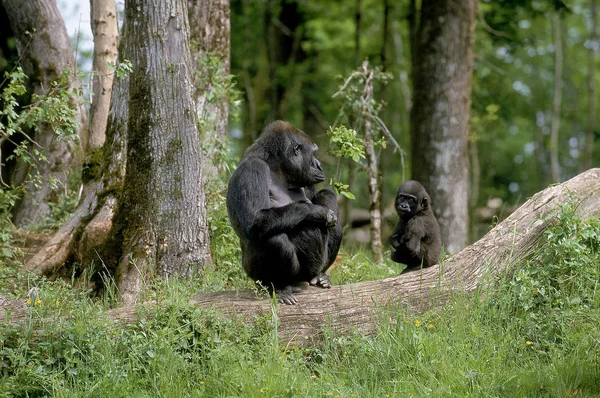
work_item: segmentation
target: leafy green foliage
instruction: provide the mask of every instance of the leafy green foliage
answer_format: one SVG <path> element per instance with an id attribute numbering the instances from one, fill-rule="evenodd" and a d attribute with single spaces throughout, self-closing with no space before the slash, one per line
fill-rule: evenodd
<path id="1" fill-rule="evenodd" d="M 118 63 L 118 64 L 114 62 L 109 62 L 108 65 L 109 69 L 110 69 L 115 72 L 117 78 L 122 79 L 126 77 L 129 74 L 133 72 L 133 66 L 130 60 L 123 60 L 123 61 Z"/>
<path id="2" fill-rule="evenodd" d="M 13 256 L 14 250 L 9 244 L 11 224 L 10 219 L 10 212 L 30 180 L 36 187 L 42 183 L 40 175 L 34 172 L 40 163 L 47 161 L 42 148 L 29 136 L 28 132 L 43 124 L 52 127 L 57 140 L 72 141 L 78 141 L 78 113 L 75 102 L 82 97 L 82 90 L 71 85 L 71 70 L 65 69 L 59 79 L 53 82 L 47 92 L 43 94 L 32 94 L 31 103 L 26 106 L 21 106 L 19 99 L 27 92 L 25 84 L 26 76 L 20 67 L 16 67 L 13 71 L 7 72 L 1 86 L 0 98 L 2 105 L 0 111 L 0 142 L 8 141 L 15 145 L 13 153 L 6 157 L 6 161 L 17 160 L 24 163 L 30 168 L 29 179 L 17 186 L 13 185 L 10 181 L 0 181 L 0 266 L 4 264 L 6 259 Z M 57 188 L 58 181 L 54 180 L 49 181 L 53 189 Z M 55 205 L 54 211 L 60 213 L 64 207 Z M 14 139 L 18 136 L 26 137 L 21 141 Z"/>
<path id="3" fill-rule="evenodd" d="M 357 163 L 362 159 L 366 159 L 364 146 L 372 144 L 376 147 L 386 148 L 386 137 L 381 133 L 386 132 L 391 137 L 387 128 L 378 115 L 383 105 L 382 101 L 376 99 L 374 95 L 374 87 L 375 83 L 386 84 L 392 75 L 384 73 L 377 67 L 371 68 L 366 60 L 359 69 L 351 73 L 339 90 L 332 96 L 341 98 L 343 102 L 339 112 L 338 118 L 344 123 L 350 123 L 354 128 L 348 129 L 344 124 L 334 127 L 330 127 L 327 133 L 329 137 L 330 153 L 338 159 L 337 164 L 336 177 L 330 180 L 330 184 L 336 192 L 350 199 L 355 199 L 355 195 L 349 191 L 349 185 L 340 180 L 342 159 L 350 159 Z"/>
<path id="4" fill-rule="evenodd" d="M 507 281 L 508 285 L 507 293 L 488 304 L 492 306 L 501 306 L 503 310 L 516 316 L 530 340 L 536 342 L 539 349 L 547 349 L 571 333 L 564 328 L 570 328 L 580 320 L 587 324 L 586 315 L 590 310 L 600 305 L 600 297 L 598 293 L 598 282 L 600 278 L 600 220 L 594 219 L 583 221 L 576 217 L 576 204 L 570 201 L 555 210 L 558 219 L 555 225 L 551 225 L 545 232 L 543 245 L 530 260 Z M 541 220 L 547 222 L 545 215 Z"/>
<path id="5" fill-rule="evenodd" d="M 341 125 L 335 128 L 330 127 L 328 132 L 329 140 L 329 152 L 337 158 L 348 158 L 358 163 L 360 160 L 365 158 L 364 150 L 364 146 L 361 139 L 357 135 L 356 131 L 349 129 L 345 125 Z"/>
<path id="6" fill-rule="evenodd" d="M 330 183 L 336 194 L 340 194 L 350 199 L 355 199 L 355 196 L 349 190 L 349 184 L 346 184 L 339 180 L 340 172 L 340 161 L 343 159 L 350 159 L 357 163 L 365 158 L 364 147 L 362 141 L 354 130 L 350 129 L 343 125 L 334 128 L 330 127 L 327 133 L 329 137 L 329 147 L 328 151 L 338 160 L 338 165 L 336 174 L 336 178 L 331 178 Z"/>

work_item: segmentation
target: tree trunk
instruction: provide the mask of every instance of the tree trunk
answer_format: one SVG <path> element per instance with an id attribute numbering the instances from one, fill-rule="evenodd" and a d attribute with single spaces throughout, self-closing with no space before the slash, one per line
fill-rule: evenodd
<path id="1" fill-rule="evenodd" d="M 404 48 L 400 31 L 400 25 L 396 20 L 392 24 L 392 35 L 395 51 L 395 60 L 398 71 L 398 79 L 402 94 L 405 114 L 409 116 L 412 106 L 412 100 L 411 96 L 407 70 L 404 60 Z"/>
<path id="2" fill-rule="evenodd" d="M 369 198 L 369 202 L 371 245 L 371 249 L 373 253 L 373 259 L 376 264 L 383 260 L 383 248 L 381 230 L 381 206 L 379 180 L 379 171 L 377 157 L 373 143 L 373 133 L 370 119 L 365 121 L 365 140 L 364 144 L 368 159 Z M 370 89 L 373 89 L 371 85 Z"/>
<path id="3" fill-rule="evenodd" d="M 102 147 L 106 138 L 106 129 L 113 83 L 114 71 L 109 68 L 109 63 L 114 65 L 118 54 L 117 50 L 119 37 L 115 0 L 91 0 L 91 25 L 94 41 L 93 63 L 92 67 L 93 73 L 91 81 L 92 95 L 90 107 L 90 118 L 89 137 L 84 146 L 84 151 L 88 153 Z"/>
<path id="4" fill-rule="evenodd" d="M 190 24 L 190 37 L 195 68 L 194 79 L 196 109 L 198 114 L 199 126 L 203 152 L 203 176 L 208 180 L 219 174 L 218 164 L 225 164 L 218 161 L 218 155 L 227 152 L 227 140 L 229 109 L 230 69 L 230 15 L 229 0 L 188 0 L 188 12 Z"/>
<path id="5" fill-rule="evenodd" d="M 441 307 L 457 292 L 471 292 L 479 286 L 484 287 L 495 276 L 510 271 L 515 263 L 527 259 L 538 246 L 539 241 L 547 227 L 556 221 L 556 214 L 551 213 L 558 205 L 575 200 L 578 216 L 585 220 L 594 217 L 600 217 L 600 169 L 596 168 L 587 171 L 562 184 L 550 187 L 535 195 L 506 219 L 500 223 L 481 239 L 439 265 L 381 280 L 361 282 L 324 289 L 310 287 L 297 295 L 300 305 L 279 305 L 276 309 L 279 322 L 278 331 L 284 344 L 308 345 L 319 340 L 324 327 L 330 326 L 338 332 L 358 331 L 366 334 L 373 333 L 379 321 L 380 309 L 406 305 L 413 313 L 421 313 L 430 309 Z M 258 316 L 268 316 L 273 314 L 272 299 L 257 300 L 255 292 L 237 292 L 229 291 L 195 295 L 190 302 L 200 308 L 213 309 L 231 317 L 243 316 L 250 323 Z M 10 316 L 0 316 L 4 322 L 16 323 L 28 320 L 23 299 L 0 304 Z M 109 311 L 110 316 L 124 324 L 136 322 L 139 311 L 134 305 Z M 543 219 L 539 217 L 544 214 L 548 215 Z"/>
<path id="6" fill-rule="evenodd" d="M 268 92 L 269 104 L 269 111 L 266 122 L 280 119 L 286 115 L 287 102 L 286 97 L 299 82 L 297 79 L 301 78 L 302 74 L 290 69 L 295 68 L 296 64 L 302 61 L 305 57 L 301 44 L 304 37 L 304 29 L 303 25 L 305 20 L 301 3 L 296 0 L 267 0 L 266 4 L 265 25 L 265 39 L 267 50 L 269 81 Z"/>
<path id="7" fill-rule="evenodd" d="M 365 113 L 364 118 L 364 145 L 367 156 L 368 164 L 369 207 L 370 219 L 370 236 L 371 249 L 373 253 L 373 259 L 376 264 L 383 260 L 383 247 L 381 233 L 381 212 L 378 159 L 374 146 L 373 128 L 371 122 L 372 115 Z M 363 94 L 362 98 L 365 104 L 370 104 L 373 100 L 373 77 L 374 71 L 368 67 L 366 60 L 363 64 L 363 71 L 365 79 Z"/>
<path id="8" fill-rule="evenodd" d="M 11 28 L 14 33 L 23 68 L 29 79 L 29 84 L 34 93 L 41 94 L 51 87 L 51 83 L 59 78 L 63 70 L 70 68 L 76 69 L 75 60 L 64 23 L 59 13 L 55 0 L 1 0 L 10 21 Z M 52 126 L 42 125 L 35 129 L 32 139 L 43 148 L 42 152 L 47 157 L 47 162 L 40 162 L 32 172 L 39 174 L 42 183 L 36 187 L 30 179 L 19 207 L 16 211 L 14 219 L 16 225 L 23 227 L 42 221 L 43 217 L 50 214 L 49 203 L 56 202 L 60 189 L 52 189 L 51 180 L 66 184 L 69 171 L 75 160 L 76 145 L 72 142 L 56 139 Z M 85 141 L 87 134 L 85 127 L 86 112 L 84 107 L 74 100 L 74 106 L 78 106 L 80 123 L 80 138 Z M 79 87 L 80 83 L 74 76 L 72 84 Z"/>
<path id="9" fill-rule="evenodd" d="M 92 103 L 90 111 L 92 123 L 83 172 L 83 197 L 77 208 L 70 217 L 41 249 L 30 259 L 26 262 L 26 268 L 38 274 L 51 275 L 57 273 L 66 273 L 60 268 L 69 261 L 74 260 L 86 267 L 91 260 L 103 260 L 98 258 L 100 247 L 106 243 L 112 223 L 116 201 L 120 192 L 125 170 L 126 138 L 126 126 L 129 108 L 128 104 L 129 78 L 113 79 L 113 71 L 109 71 L 105 64 L 113 59 L 113 51 L 118 39 L 115 5 L 113 0 L 95 0 L 92 6 L 92 29 L 95 33 L 94 54 L 94 64 L 99 70 L 94 78 L 94 89 L 96 101 Z M 113 86 L 106 86 L 109 80 Z M 125 43 L 121 43 L 121 53 Z M 105 130 L 99 128 L 103 125 Z M 90 277 L 84 274 L 84 278 Z"/>
<path id="10" fill-rule="evenodd" d="M 356 66 L 360 65 L 361 61 L 360 56 L 360 47 L 361 29 L 362 7 L 362 0 L 356 0 L 355 19 L 355 44 L 354 61 Z"/>
<path id="11" fill-rule="evenodd" d="M 129 112 L 128 98 L 129 86 L 129 77 L 114 80 L 107 124 L 106 139 L 102 148 L 96 155 L 89 159 L 84 168 L 84 197 L 69 219 L 37 253 L 25 264 L 26 268 L 39 275 L 50 275 L 60 272 L 63 265 L 72 259 L 85 266 L 93 259 L 103 261 L 100 248 L 107 241 L 112 224 L 116 201 L 121 191 L 125 167 L 127 123 Z M 123 53 L 124 42 L 120 46 Z"/>
<path id="12" fill-rule="evenodd" d="M 549 147 L 550 151 L 551 175 L 551 182 L 556 183 L 560 182 L 560 170 L 558 153 L 559 151 L 559 140 L 560 118 L 562 99 L 562 67 L 563 59 L 561 35 L 561 19 L 558 11 L 552 13 L 552 20 L 553 40 L 555 52 L 554 84 L 554 91 L 552 113 L 551 131 L 550 138 L 550 143 Z"/>
<path id="13" fill-rule="evenodd" d="M 116 274 L 116 282 L 125 303 L 135 302 L 144 282 L 156 272 L 165 278 L 189 276 L 202 267 L 211 263 L 201 163 L 200 142 L 197 127 L 197 118 L 192 89 L 192 65 L 189 46 L 188 4 L 186 0 L 170 0 L 156 3 L 139 0 L 131 0 L 126 4 L 125 15 L 124 40 L 128 41 L 123 57 L 132 61 L 133 69 L 129 81 L 129 116 L 127 124 L 128 139 L 126 168 L 122 194 L 119 200 L 111 233 L 113 252 L 120 256 Z"/>
<path id="14" fill-rule="evenodd" d="M 415 65 L 417 57 L 417 40 L 419 24 L 419 17 L 416 2 L 416 0 L 409 0 L 408 10 L 407 15 L 407 19 L 409 31 L 409 45 L 411 64 L 412 65 L 411 72 L 411 80 L 414 80 L 414 74 Z"/>
<path id="15" fill-rule="evenodd" d="M 588 50 L 588 75 L 587 79 L 588 93 L 588 106 L 584 153 L 583 169 L 586 170 L 592 167 L 594 143 L 594 131 L 599 128 L 596 126 L 597 94 L 595 77 L 596 73 L 596 54 L 598 50 L 599 43 L 598 30 L 598 20 L 597 16 L 598 12 L 597 0 L 591 0 L 590 8 L 591 20 L 590 36 Z"/>
<path id="16" fill-rule="evenodd" d="M 413 69 L 414 98 L 411 115 L 411 133 L 412 177 L 423 184 L 431 196 L 434 210 L 441 228 L 445 251 L 451 254 L 456 253 L 466 245 L 468 228 L 468 172 L 467 149 L 469 129 L 471 82 L 473 63 L 473 42 L 474 20 L 476 0 L 423 0 L 422 4 Z"/>
<path id="17" fill-rule="evenodd" d="M 469 141 L 468 145 L 471 175 L 469 197 L 469 210 L 470 214 L 474 214 L 479 202 L 479 194 L 481 182 L 481 167 L 479 157 L 478 141 L 475 138 Z M 471 242 L 478 238 L 475 226 L 474 217 L 470 217 L 471 224 L 470 229 L 472 238 Z"/>

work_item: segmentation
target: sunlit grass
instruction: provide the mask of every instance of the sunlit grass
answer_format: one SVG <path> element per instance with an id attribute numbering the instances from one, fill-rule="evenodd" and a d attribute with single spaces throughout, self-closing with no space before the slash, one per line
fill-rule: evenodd
<path id="1" fill-rule="evenodd" d="M 211 283 L 206 284 L 200 275 L 195 281 L 159 283 L 149 287 L 149 297 L 159 305 L 138 313 L 140 320 L 130 325 L 115 324 L 106 314 L 106 306 L 64 283 L 34 280 L 38 294 L 27 309 L 32 316 L 20 326 L 0 326 L 0 396 L 117 397 L 461 397 L 597 397 L 600 392 L 600 298 L 598 286 L 600 261 L 600 223 L 596 220 L 582 222 L 574 218 L 572 208 L 560 208 L 560 222 L 546 234 L 546 242 L 529 261 L 518 265 L 514 274 L 508 275 L 486 289 L 467 296 L 457 295 L 441 310 L 411 316 L 403 306 L 382 308 L 377 332 L 374 336 L 340 335 L 325 328 L 322 343 L 307 349 L 289 346 L 277 337 L 276 322 L 270 317 L 259 318 L 249 326 L 238 320 L 227 320 L 189 305 L 189 296 L 197 291 L 214 289 L 229 277 L 218 276 L 218 267 Z M 371 277 L 385 277 L 396 272 L 393 264 L 373 265 L 365 254 L 352 254 L 342 251 L 343 261 L 332 270 L 332 278 L 340 283 Z"/>

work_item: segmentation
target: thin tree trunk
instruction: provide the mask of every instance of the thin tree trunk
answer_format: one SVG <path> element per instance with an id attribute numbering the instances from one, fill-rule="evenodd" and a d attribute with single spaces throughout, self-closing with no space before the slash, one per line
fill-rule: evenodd
<path id="1" fill-rule="evenodd" d="M 192 52 L 196 71 L 194 75 L 195 99 L 199 122 L 199 130 L 201 138 L 203 153 L 203 175 L 207 181 L 219 174 L 218 159 L 219 153 L 226 153 L 229 111 L 230 37 L 230 15 L 229 0 L 188 0 L 190 28 L 190 39 L 192 43 Z"/>
<path id="2" fill-rule="evenodd" d="M 363 0 L 356 0 L 355 19 L 355 45 L 354 62 L 357 66 L 361 64 L 360 55 L 360 44 L 361 28 L 362 8 L 361 4 Z"/>
<path id="3" fill-rule="evenodd" d="M 393 28 L 392 29 L 393 33 L 392 37 L 395 49 L 396 64 L 398 68 L 398 79 L 400 86 L 403 99 L 405 115 L 409 115 L 412 107 L 412 101 L 409 82 L 408 80 L 407 65 L 404 60 L 404 48 L 400 31 L 400 26 L 397 20 L 392 23 Z"/>
<path id="4" fill-rule="evenodd" d="M 265 37 L 267 49 L 269 78 L 269 112 L 267 116 L 267 121 L 277 120 L 287 115 L 286 108 L 290 90 L 298 85 L 301 74 L 294 71 L 295 64 L 302 61 L 305 57 L 301 44 L 304 34 L 303 24 L 305 19 L 300 4 L 297 0 L 268 0 L 266 4 L 265 21 Z"/>
<path id="5" fill-rule="evenodd" d="M 383 211 L 382 208 L 386 202 L 386 187 L 385 185 L 387 180 L 385 171 L 388 166 L 388 161 L 389 148 L 381 148 L 379 157 L 377 179 L 377 184 L 380 198 L 378 208 L 380 215 L 380 224 L 379 231 L 382 232 L 382 226 L 381 215 Z M 388 39 L 390 8 L 389 0 L 383 0 L 383 22 L 382 33 L 381 62 L 382 70 L 386 72 L 388 68 L 387 61 L 387 55 Z M 380 89 L 381 100 L 389 104 L 387 89 L 388 85 L 382 85 Z M 382 119 L 386 125 L 389 125 L 388 118 L 388 113 L 389 107 L 384 107 L 382 115 Z"/>
<path id="6" fill-rule="evenodd" d="M 413 74 L 417 57 L 417 54 L 419 23 L 420 20 L 416 4 L 416 0 L 409 0 L 407 19 L 408 23 L 409 31 L 409 46 L 412 66 L 411 71 L 411 80 L 414 80 Z"/>
<path id="7" fill-rule="evenodd" d="M 360 46 L 361 24 L 361 0 L 356 0 L 355 19 L 355 46 L 354 59 L 355 65 L 360 65 Z M 344 226 L 344 228 L 350 228 L 352 224 L 352 212 L 353 204 L 351 199 L 344 197 L 342 204 L 342 211 Z M 351 189 L 353 189 L 356 179 L 356 164 L 354 161 L 346 160 L 348 164 L 348 183 Z M 351 120 L 350 123 L 355 131 L 357 123 L 356 120 Z"/>
<path id="8" fill-rule="evenodd" d="M 371 239 L 371 249 L 373 253 L 373 260 L 377 263 L 383 260 L 383 248 L 381 232 L 381 212 L 380 193 L 378 179 L 379 175 L 377 157 L 373 142 L 373 134 L 371 122 L 368 118 L 364 123 L 365 135 L 365 140 L 364 145 L 368 160 L 369 196 L 370 229 Z M 372 91 L 374 87 L 371 86 L 368 88 Z"/>
<path id="9" fill-rule="evenodd" d="M 558 153 L 559 149 L 559 143 L 560 116 L 562 100 L 562 71 L 563 57 L 561 35 L 561 19 L 558 12 L 554 12 L 552 15 L 553 40 L 555 52 L 554 85 L 554 91 L 550 140 L 550 144 L 551 182 L 556 183 L 560 182 L 560 170 Z"/>
<path id="10" fill-rule="evenodd" d="M 93 73 L 91 81 L 92 93 L 90 108 L 90 116 L 89 137 L 87 143 L 84 143 L 84 149 L 87 153 L 102 147 L 106 138 L 106 129 L 114 76 L 115 72 L 109 68 L 109 64 L 114 64 L 117 58 L 119 36 L 115 0 L 91 0 L 91 25 L 94 41 L 93 63 L 92 67 Z"/>
<path id="11" fill-rule="evenodd" d="M 468 164 L 467 147 L 468 143 L 473 59 L 474 18 L 476 6 L 475 0 L 422 0 L 416 52 L 413 69 L 414 100 L 411 115 L 411 133 L 412 177 L 423 184 L 431 196 L 433 208 L 441 228 L 446 253 L 455 254 L 465 246 L 468 238 Z"/>
<path id="12" fill-rule="evenodd" d="M 470 214 L 474 214 L 478 204 L 479 199 L 481 166 L 480 165 L 478 144 L 477 140 L 470 140 L 468 144 L 469 152 L 471 179 L 470 183 L 469 208 Z M 476 231 L 473 217 L 471 217 L 470 231 L 473 238 L 476 238 L 475 233 Z"/>
<path id="13" fill-rule="evenodd" d="M 368 164 L 369 198 L 370 228 L 371 239 L 370 241 L 374 262 L 378 263 L 383 260 L 383 247 L 381 233 L 381 211 L 378 161 L 376 152 L 374 146 L 374 140 L 373 129 L 371 123 L 371 117 L 374 115 L 364 114 L 364 145 L 367 156 Z M 368 67 L 367 60 L 363 64 L 363 73 L 365 77 L 364 88 L 362 98 L 364 104 L 368 104 L 372 102 L 373 98 L 374 83 L 373 78 L 374 71 Z"/>
<path id="14" fill-rule="evenodd" d="M 599 43 L 598 30 L 598 9 L 597 0 L 590 0 L 591 25 L 588 52 L 588 75 L 587 79 L 588 95 L 588 105 L 587 120 L 585 138 L 585 143 L 583 169 L 586 170 L 592 167 L 594 143 L 594 132 L 598 129 L 596 117 L 597 103 L 597 94 L 595 77 L 596 73 L 596 54 L 598 50 Z"/>
<path id="15" fill-rule="evenodd" d="M 201 163 L 200 142 L 192 90 L 192 65 L 188 40 L 189 30 L 187 0 L 170 0 L 152 4 L 141 0 L 131 0 L 126 4 L 124 38 L 128 41 L 127 50 L 123 57 L 131 60 L 133 68 L 129 81 L 129 117 L 127 125 L 128 137 L 126 170 L 123 191 L 118 203 L 110 244 L 120 256 L 116 273 L 116 282 L 125 303 L 135 302 L 145 282 L 156 273 L 166 278 L 189 276 L 211 262 Z"/>
<path id="16" fill-rule="evenodd" d="M 76 67 L 73 53 L 64 23 L 58 10 L 55 0 L 1 0 L 10 21 L 11 28 L 14 33 L 23 68 L 29 79 L 29 83 L 34 93 L 41 94 L 50 89 L 52 82 L 59 78 L 63 70 L 71 68 L 75 71 Z M 50 214 L 49 203 L 57 202 L 57 196 L 61 189 L 53 189 L 57 184 L 50 182 L 58 180 L 59 185 L 66 184 L 69 171 L 76 160 L 76 147 L 75 143 L 57 139 L 51 125 L 41 125 L 36 128 L 33 137 L 34 141 L 41 146 L 48 162 L 38 162 L 36 170 L 31 170 L 41 178 L 41 184 L 36 184 L 30 179 L 20 205 L 15 214 L 14 220 L 17 225 L 23 227 L 42 221 L 44 217 Z M 73 106 L 79 110 L 80 139 L 87 140 L 86 121 L 87 116 L 85 107 L 74 100 Z M 72 85 L 78 87 L 81 83 L 73 76 Z"/>

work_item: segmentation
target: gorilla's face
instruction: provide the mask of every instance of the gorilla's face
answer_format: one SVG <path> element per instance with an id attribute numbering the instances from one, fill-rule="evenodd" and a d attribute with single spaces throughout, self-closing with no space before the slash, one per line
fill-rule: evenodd
<path id="1" fill-rule="evenodd" d="M 284 171 L 287 180 L 290 185 L 298 187 L 310 186 L 318 183 L 324 181 L 325 175 L 320 163 L 316 156 L 318 148 L 307 135 L 299 130 L 295 129 L 295 131 L 290 131 L 288 137 L 288 143 L 285 150 L 284 159 L 281 159 Z"/>
<path id="2" fill-rule="evenodd" d="M 399 216 L 410 217 L 424 210 L 427 210 L 429 206 L 429 197 L 423 186 L 416 181 L 412 180 L 404 183 L 398 188 L 395 203 L 395 207 Z"/>

